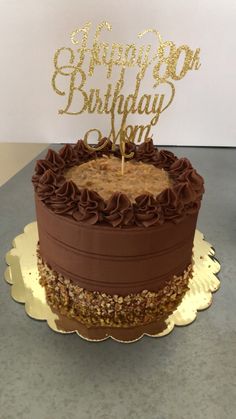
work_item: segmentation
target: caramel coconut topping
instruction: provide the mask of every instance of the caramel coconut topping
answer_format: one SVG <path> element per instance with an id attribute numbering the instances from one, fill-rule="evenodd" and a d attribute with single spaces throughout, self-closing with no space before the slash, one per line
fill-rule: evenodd
<path id="1" fill-rule="evenodd" d="M 86 188 L 91 189 L 99 193 L 104 199 L 108 199 L 113 193 L 118 192 L 126 194 L 129 199 L 134 202 L 136 197 L 143 194 L 150 194 L 157 195 L 167 188 L 171 187 L 172 182 L 168 174 L 165 170 L 157 168 L 152 165 L 133 160 L 125 162 L 124 171 L 125 175 L 121 175 L 121 159 L 114 157 L 103 156 L 103 157 L 90 161 L 79 166 L 75 166 L 67 170 L 64 175 L 67 181 L 71 180 L 80 188 Z"/>

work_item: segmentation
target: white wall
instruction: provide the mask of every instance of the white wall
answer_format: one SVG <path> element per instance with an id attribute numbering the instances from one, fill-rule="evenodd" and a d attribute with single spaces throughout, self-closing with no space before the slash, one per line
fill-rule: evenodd
<path id="1" fill-rule="evenodd" d="M 6 143 L 0 142 L 0 187 L 6 182 L 42 151 L 48 146 L 44 142 L 43 144 L 37 143 L 29 143 L 25 144 L 21 143 Z"/>
<path id="2" fill-rule="evenodd" d="M 117 0 L 43 0 L 39 1 L 25 0 L 0 0 L 0 37 L 1 41 L 0 90 L 0 141 L 45 142 L 72 142 L 83 135 L 87 129 L 98 126 L 99 122 L 93 115 L 71 116 L 66 115 L 60 116 L 57 112 L 63 105 L 60 97 L 53 92 L 50 83 L 53 70 L 53 55 L 56 49 L 70 44 L 69 36 L 72 30 L 82 26 L 86 21 L 92 21 L 94 26 L 105 19 L 114 26 L 108 40 L 126 43 L 136 42 L 138 32 L 147 28 L 157 28 L 165 39 L 173 40 L 177 45 L 187 44 L 193 48 L 201 47 L 201 67 L 199 71 L 190 71 L 185 78 L 175 83 L 176 93 L 173 104 L 161 115 L 159 124 L 153 131 L 157 144 L 236 146 L 235 98 L 236 76 L 236 0 Z M 104 133 L 109 129 L 109 120 L 100 120 Z"/>

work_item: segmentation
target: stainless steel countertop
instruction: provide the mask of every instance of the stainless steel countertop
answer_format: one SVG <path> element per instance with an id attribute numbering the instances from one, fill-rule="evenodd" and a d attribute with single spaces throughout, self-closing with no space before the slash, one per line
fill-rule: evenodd
<path id="1" fill-rule="evenodd" d="M 0 419 L 127 419 L 234 419 L 236 415 L 236 149 L 224 149 L 171 147 L 178 156 L 187 156 L 205 179 L 206 190 L 199 218 L 198 227 L 213 245 L 216 250 L 216 256 L 223 266 L 220 274 L 221 288 L 213 297 L 213 306 L 207 310 L 198 314 L 197 319 L 192 325 L 185 327 L 176 327 L 170 335 L 157 339 L 145 337 L 141 341 L 131 344 L 120 344 L 110 340 L 100 343 L 87 342 L 74 335 L 63 335 L 55 333 L 47 327 L 46 323 L 33 320 L 26 316 L 23 306 L 14 302 L 10 296 L 10 286 L 4 282 L 5 261 L 3 256 L 11 247 L 12 239 L 23 231 L 24 226 L 35 219 L 32 186 L 30 180 L 33 172 L 34 162 L 30 163 L 4 185 L 0 189 L 0 270 L 1 274 L 0 301 Z"/>

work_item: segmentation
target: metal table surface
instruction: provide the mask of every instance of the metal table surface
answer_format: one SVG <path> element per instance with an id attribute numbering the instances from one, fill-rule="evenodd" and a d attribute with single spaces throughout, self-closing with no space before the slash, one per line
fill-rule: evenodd
<path id="1" fill-rule="evenodd" d="M 68 335 L 58 334 L 49 329 L 45 322 L 35 321 L 26 316 L 23 306 L 14 302 L 10 296 L 10 287 L 3 280 L 5 267 L 4 255 L 10 249 L 13 238 L 23 231 L 24 226 L 35 219 L 32 186 L 30 181 L 34 165 L 34 160 L 0 188 L 0 272 L 1 276 L 0 297 L 0 387 L 0 419 L 90 419 L 203 419 L 234 419 L 236 415 L 236 198 L 236 149 L 188 148 L 170 148 L 179 156 L 187 156 L 205 179 L 206 190 L 197 226 L 216 249 L 216 256 L 222 264 L 220 276 L 222 288 L 214 295 L 212 308 L 198 314 L 197 319 L 192 325 L 185 327 L 176 327 L 170 335 L 157 339 L 145 337 L 137 343 L 129 344 L 122 344 L 109 340 L 99 343 L 91 343 L 83 340 L 74 334 Z"/>

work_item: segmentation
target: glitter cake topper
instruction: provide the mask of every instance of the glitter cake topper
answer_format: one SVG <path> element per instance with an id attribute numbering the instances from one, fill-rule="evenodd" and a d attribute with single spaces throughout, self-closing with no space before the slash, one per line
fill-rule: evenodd
<path id="1" fill-rule="evenodd" d="M 90 21 L 82 27 L 72 32 L 71 41 L 74 47 L 63 47 L 57 50 L 54 56 L 54 63 L 55 69 L 52 79 L 52 85 L 54 90 L 58 95 L 67 97 L 64 109 L 59 109 L 59 114 L 79 115 L 85 112 L 110 115 L 111 121 L 111 129 L 107 139 L 112 141 L 114 149 L 116 143 L 119 143 L 121 154 L 127 158 L 132 157 L 133 153 L 125 154 L 125 143 L 147 141 L 151 136 L 151 128 L 157 124 L 161 113 L 169 107 L 173 100 L 175 93 L 174 81 L 182 79 L 189 70 L 198 70 L 200 66 L 200 47 L 192 51 L 188 45 L 177 46 L 171 41 L 163 41 L 161 34 L 156 29 L 147 29 L 137 35 L 142 41 L 148 33 L 154 36 L 155 42 L 154 49 L 152 44 L 142 44 L 138 46 L 134 44 L 109 43 L 100 40 L 105 35 L 105 31 L 112 31 L 112 26 L 107 22 L 102 22 L 97 26 L 91 46 L 87 44 L 92 25 Z M 105 75 L 108 83 L 103 94 L 100 88 L 88 88 L 85 83 L 94 76 L 95 69 L 102 65 L 105 69 Z M 93 128 L 86 132 L 84 136 L 84 142 L 89 149 L 100 150 L 106 146 L 106 141 L 100 146 L 91 147 L 88 142 L 91 135 L 97 134 L 97 142 L 105 137 L 100 130 Z M 128 69 L 135 71 L 135 86 L 133 92 L 126 95 L 122 93 L 124 88 Z M 143 81 L 148 70 L 152 71 L 153 87 L 154 93 L 141 93 Z M 129 124 L 128 117 L 134 114 L 150 116 L 149 122 L 145 125 L 135 125 Z M 61 89 L 64 77 L 69 81 L 67 91 Z M 115 121 L 119 115 L 121 119 L 120 130 L 116 130 Z M 167 92 L 160 89 L 164 85 Z"/>

